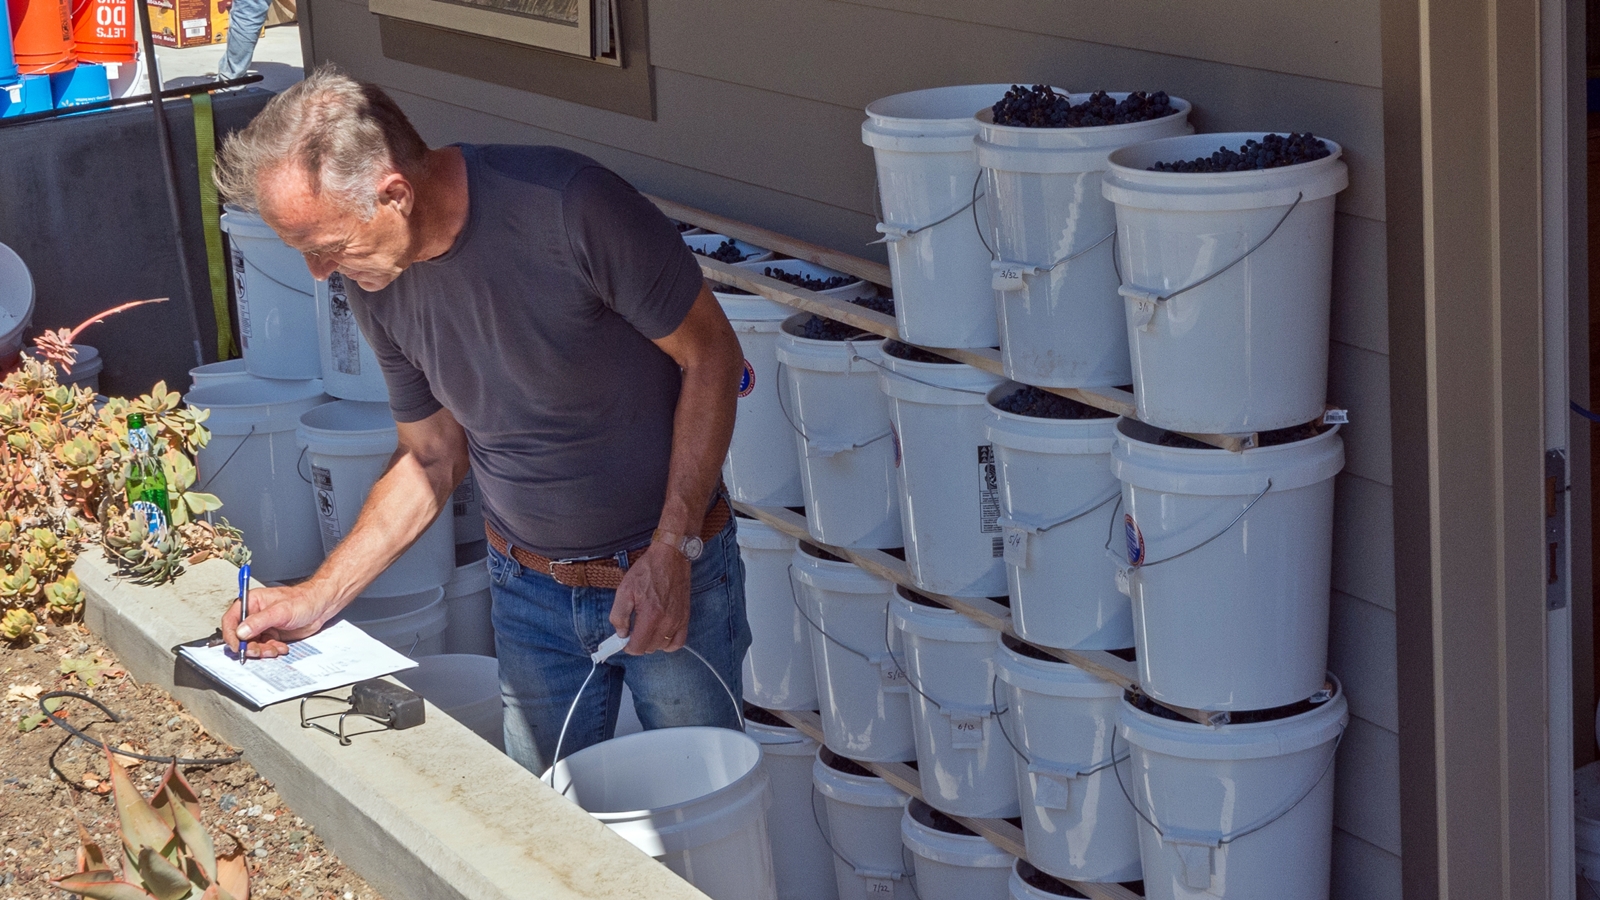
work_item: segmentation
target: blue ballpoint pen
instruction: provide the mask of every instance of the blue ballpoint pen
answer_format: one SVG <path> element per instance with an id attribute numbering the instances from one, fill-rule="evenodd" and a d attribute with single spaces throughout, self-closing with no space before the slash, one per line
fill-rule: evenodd
<path id="1" fill-rule="evenodd" d="M 250 575 L 250 567 L 248 563 L 239 568 L 238 585 L 241 623 L 248 615 L 248 587 Z M 247 642 L 241 640 L 239 646 L 240 660 L 242 666 L 247 656 Z"/>

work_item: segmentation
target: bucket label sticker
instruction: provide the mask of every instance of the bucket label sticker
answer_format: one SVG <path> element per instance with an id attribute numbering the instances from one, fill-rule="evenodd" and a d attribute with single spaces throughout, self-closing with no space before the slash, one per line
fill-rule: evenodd
<path id="1" fill-rule="evenodd" d="M 347 291 L 343 276 L 335 271 L 328 276 L 330 341 L 331 357 L 335 371 L 346 375 L 357 376 L 361 374 L 359 347 L 360 333 L 349 304 Z"/>
<path id="2" fill-rule="evenodd" d="M 1052 775 L 1041 772 L 1030 773 L 1034 805 L 1048 809 L 1064 810 L 1069 809 L 1070 787 L 1068 783 Z"/>
<path id="3" fill-rule="evenodd" d="M 991 558 L 1003 558 L 1005 551 L 1005 543 L 999 521 L 1001 514 L 998 486 L 998 476 L 992 444 L 978 445 L 977 452 L 980 476 L 979 515 L 980 534 L 991 535 Z"/>
<path id="4" fill-rule="evenodd" d="M 879 662 L 880 682 L 880 688 L 884 690 L 903 690 L 907 689 L 908 684 L 905 672 L 891 660 L 886 659 Z"/>
<path id="5" fill-rule="evenodd" d="M 329 468 L 312 465 L 311 469 L 316 500 L 320 534 L 325 553 L 331 553 L 343 535 L 338 520 L 334 489 Z"/>
<path id="6" fill-rule="evenodd" d="M 1347 409 L 1331 408 L 1325 411 L 1322 421 L 1324 425 L 1345 424 L 1349 424 L 1349 413 Z"/>
<path id="7" fill-rule="evenodd" d="M 1003 535 L 1004 543 L 1003 557 L 1006 563 L 1021 569 L 1027 568 L 1029 541 L 1029 532 L 1021 527 L 1008 525 L 1004 527 Z"/>
<path id="8" fill-rule="evenodd" d="M 895 468 L 900 469 L 902 462 L 902 447 L 897 428 L 892 421 L 890 424 L 890 433 L 893 450 L 893 460 Z"/>
<path id="9" fill-rule="evenodd" d="M 747 397 L 753 392 L 755 385 L 755 372 L 752 365 L 748 359 L 744 359 L 739 385 L 738 396 L 741 398 Z"/>
<path id="10" fill-rule="evenodd" d="M 1127 557 L 1130 565 L 1136 567 L 1144 564 L 1146 551 L 1145 542 L 1140 529 L 1131 513 L 1126 513 L 1124 516 L 1125 532 L 1127 547 Z"/>
<path id="11" fill-rule="evenodd" d="M 454 517 L 459 518 L 467 516 L 471 505 L 477 500 L 477 496 L 473 474 L 470 470 L 452 493 L 452 513 Z"/>
<path id="12" fill-rule="evenodd" d="M 996 291 L 1005 292 L 1020 290 L 1026 287 L 1023 272 L 1023 266 L 1011 263 L 997 263 L 994 268 L 992 279 L 992 289 Z"/>
<path id="13" fill-rule="evenodd" d="M 867 878 L 866 883 L 866 892 L 868 896 L 877 897 L 894 897 L 894 880 L 883 878 Z"/>
<path id="14" fill-rule="evenodd" d="M 231 254 L 235 291 L 236 307 L 239 323 L 239 329 L 242 345 L 248 349 L 252 334 L 251 323 L 245 286 L 245 259 L 239 247 L 231 247 Z"/>
<path id="15" fill-rule="evenodd" d="M 950 717 L 951 731 L 951 745 L 953 749 L 976 749 L 982 747 L 984 735 L 983 716 L 969 713 L 952 713 Z"/>
<path id="16" fill-rule="evenodd" d="M 1131 569 L 1119 566 L 1115 568 L 1115 585 L 1119 593 L 1131 597 Z"/>

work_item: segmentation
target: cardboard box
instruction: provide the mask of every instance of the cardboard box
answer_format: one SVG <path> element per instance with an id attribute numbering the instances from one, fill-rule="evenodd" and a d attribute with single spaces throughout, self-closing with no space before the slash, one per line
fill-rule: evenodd
<path id="1" fill-rule="evenodd" d="M 154 43 L 161 46 L 180 48 L 209 44 L 226 43 L 232 0 L 147 0 L 147 8 L 150 19 Z"/>

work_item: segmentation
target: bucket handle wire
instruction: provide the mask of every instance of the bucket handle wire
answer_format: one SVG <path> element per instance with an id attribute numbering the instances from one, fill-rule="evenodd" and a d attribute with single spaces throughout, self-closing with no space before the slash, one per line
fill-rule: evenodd
<path id="1" fill-rule="evenodd" d="M 202 491 L 206 490 L 214 479 L 219 476 L 222 472 L 237 454 L 246 444 L 251 437 L 256 433 L 256 425 L 252 424 L 249 431 L 243 436 L 238 444 L 224 461 L 222 465 L 214 472 L 198 490 Z"/>
<path id="2" fill-rule="evenodd" d="M 1138 329 L 1147 330 L 1159 305 L 1203 285 L 1225 273 L 1251 255 L 1272 238 L 1304 198 L 1303 191 L 1298 193 L 1296 198 L 1278 221 L 1264 237 L 1232 261 L 1207 275 L 1181 288 L 1162 294 L 1157 291 L 1123 283 L 1118 287 L 1118 294 L 1135 301 L 1139 305 Z"/>
<path id="3" fill-rule="evenodd" d="M 797 612 L 807 623 L 814 630 L 829 642 L 873 665 L 881 665 L 881 659 L 877 659 L 859 650 L 844 643 L 835 637 L 827 633 L 825 629 L 808 614 L 800 600 L 795 585 L 794 567 L 791 563 L 788 567 L 788 576 L 791 589 L 791 596 Z M 886 622 L 888 613 L 888 603 L 886 602 L 884 607 Z"/>
<path id="4" fill-rule="evenodd" d="M 1002 734 L 1020 759 L 1030 766 L 1038 765 L 1029 755 L 1025 753 L 1009 733 L 1004 722 L 1004 716 L 1009 710 L 1009 704 L 1003 708 L 999 706 L 997 692 L 998 672 L 991 679 L 991 698 L 994 708 L 994 716 Z M 1113 755 L 1109 759 L 1093 765 L 1088 769 L 1073 773 L 1072 777 L 1086 777 L 1127 760 L 1130 756 L 1125 752 L 1120 758 Z"/>
<path id="5" fill-rule="evenodd" d="M 778 365 L 780 382 L 777 386 L 778 407 L 786 421 L 809 447 L 823 443 L 812 438 L 797 422 L 785 404 L 783 385 L 786 381 L 783 376 L 788 366 L 780 361 Z M 863 448 L 888 436 L 893 432 L 891 428 L 870 439 L 837 449 L 819 447 L 819 453 L 824 456 L 830 456 Z M 852 360 L 860 358 L 856 352 L 852 342 L 847 340 L 846 344 Z"/>
<path id="6" fill-rule="evenodd" d="M 1134 812 L 1166 843 L 1178 843 L 1205 846 L 1212 849 L 1220 848 L 1263 829 L 1285 816 L 1310 796 L 1325 779 L 1332 769 L 1348 725 L 1341 725 L 1339 733 L 1317 777 L 1297 796 L 1253 824 L 1227 833 L 1209 833 L 1171 828 L 1164 829 L 1153 820 L 1154 809 L 1147 816 L 1130 793 L 1119 768 L 1115 769 L 1118 784 Z M 1117 735 L 1118 728 L 1112 732 L 1112 745 L 1114 751 Z M 1131 755 L 1131 749 L 1123 758 L 1128 759 Z"/>
<path id="7" fill-rule="evenodd" d="M 1115 491 L 1089 507 L 1047 524 L 1037 524 L 1024 522 L 1013 516 L 1002 517 L 998 522 L 1004 527 L 1008 526 L 1018 528 L 1032 534 L 1043 534 L 1058 527 L 1081 519 L 1096 511 L 1112 501 L 1121 497 L 1121 490 L 1120 485 Z"/>
<path id="8" fill-rule="evenodd" d="M 976 203 L 985 195 L 977 192 L 977 182 L 974 183 L 973 196 L 968 202 L 944 216 L 926 225 L 911 227 L 898 226 L 886 221 L 887 217 L 882 210 L 880 195 L 881 188 L 874 173 L 874 207 L 879 220 L 874 229 L 884 236 L 869 242 L 867 246 L 899 242 L 919 233 L 933 228 L 955 218 L 970 208 L 976 222 Z M 978 179 L 983 178 L 981 170 Z"/>
<path id="9" fill-rule="evenodd" d="M 1024 286 L 1023 279 L 1028 276 L 1046 274 L 1067 263 L 1082 257 L 1109 241 L 1113 241 L 1117 232 L 1113 230 L 1103 237 L 1084 248 L 1059 259 L 1047 265 L 1042 265 L 1002 260 L 991 250 L 991 266 L 996 271 L 992 286 L 997 291 L 1007 292 L 1020 289 Z M 1003 277 L 1002 272 L 1011 273 L 1013 277 Z"/>
<path id="10" fill-rule="evenodd" d="M 830 828 L 824 827 L 817 809 L 817 800 L 820 794 L 814 780 L 811 787 L 811 808 L 813 820 L 824 843 L 833 855 L 861 877 L 901 881 L 909 876 L 909 871 L 896 872 L 882 872 L 864 869 L 845 856 L 833 843 Z"/>
<path id="11" fill-rule="evenodd" d="M 1116 513 L 1120 508 L 1120 499 L 1118 506 L 1113 511 L 1108 530 L 1108 537 L 1104 546 L 1108 556 L 1115 562 L 1129 570 L 1146 569 L 1172 561 L 1194 552 L 1225 535 L 1246 516 L 1251 509 L 1271 490 L 1273 483 L 1270 477 L 1266 485 L 1241 511 L 1229 524 L 1205 540 L 1185 550 L 1157 561 L 1136 563 L 1126 560 L 1125 554 L 1121 559 L 1109 548 L 1115 535 Z"/>
<path id="12" fill-rule="evenodd" d="M 917 378 L 907 373 L 893 370 L 881 363 L 855 354 L 852 347 L 851 363 L 858 361 L 871 365 L 892 376 L 901 378 L 936 389 L 960 393 L 986 396 L 989 391 L 954 387 L 942 385 Z M 955 365 L 963 365 L 963 364 L 952 361 Z"/>

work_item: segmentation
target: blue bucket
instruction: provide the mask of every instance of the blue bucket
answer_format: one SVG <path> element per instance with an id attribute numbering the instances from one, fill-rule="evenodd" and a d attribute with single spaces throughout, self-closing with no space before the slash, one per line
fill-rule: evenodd
<path id="1" fill-rule="evenodd" d="M 73 68 L 49 76 L 54 109 L 62 109 L 111 100 L 109 81 L 105 66 L 93 63 L 81 63 Z"/>
<path id="2" fill-rule="evenodd" d="M 20 76 L 14 57 L 9 19 L 8 3 L 0 3 L 0 87 L 16 83 Z"/>
<path id="3" fill-rule="evenodd" d="M 51 110 L 53 106 L 53 97 L 51 89 L 51 75 L 23 75 L 18 82 L 8 85 L 0 84 L 0 118 L 6 118 Z"/>

